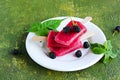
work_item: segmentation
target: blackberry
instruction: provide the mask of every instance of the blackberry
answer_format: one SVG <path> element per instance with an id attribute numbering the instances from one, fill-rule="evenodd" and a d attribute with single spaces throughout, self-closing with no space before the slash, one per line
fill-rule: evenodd
<path id="1" fill-rule="evenodd" d="M 54 52 L 50 52 L 49 55 L 50 58 L 55 59 L 56 57 L 55 53 Z"/>
<path id="2" fill-rule="evenodd" d="M 19 54 L 19 50 L 18 49 L 14 49 L 13 51 L 13 55 L 14 53 L 15 55 Z"/>
<path id="3" fill-rule="evenodd" d="M 73 27 L 74 32 L 78 32 L 76 33 L 80 32 L 80 30 L 79 26 L 75 25 Z"/>
<path id="4" fill-rule="evenodd" d="M 70 27 L 68 26 L 67 26 L 63 28 L 63 32 L 67 33 L 71 31 Z"/>
<path id="5" fill-rule="evenodd" d="M 75 54 L 76 57 L 81 57 L 82 56 L 82 52 L 79 50 L 77 50 Z"/>
<path id="6" fill-rule="evenodd" d="M 120 26 L 115 26 L 117 27 L 113 30 L 117 30 L 115 31 L 120 32 Z"/>
<path id="7" fill-rule="evenodd" d="M 115 33 L 118 32 L 119 34 L 120 30 L 120 26 L 116 26 L 113 30 L 113 37 Z"/>
<path id="8" fill-rule="evenodd" d="M 89 48 L 90 46 L 88 42 L 84 42 L 83 47 L 85 48 Z"/>

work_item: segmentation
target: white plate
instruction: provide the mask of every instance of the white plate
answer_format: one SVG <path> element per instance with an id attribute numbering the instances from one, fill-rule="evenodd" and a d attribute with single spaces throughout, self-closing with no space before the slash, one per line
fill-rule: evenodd
<path id="1" fill-rule="evenodd" d="M 31 39 L 35 34 L 30 32 L 27 37 L 26 40 L 26 48 L 29 55 L 35 62 L 44 67 L 52 70 L 61 71 L 75 71 L 84 69 L 89 67 L 98 62 L 103 56 L 104 55 L 97 55 L 91 52 L 90 49 L 80 49 L 82 52 L 83 53 L 82 57 L 78 58 L 74 56 L 74 52 L 72 52 L 64 56 L 55 58 L 56 59 L 52 59 L 47 56 L 45 52 L 46 50 L 46 48 L 43 48 L 43 43 L 32 41 L 32 39 Z M 88 31 L 92 31 L 96 34 L 90 38 L 90 41 L 94 43 L 99 43 L 103 44 L 106 40 L 106 38 L 104 34 L 100 28 L 99 28 L 94 24 L 90 22 L 88 22 L 84 24 L 87 28 Z M 58 31 L 62 30 L 62 29 L 70 20 L 71 19 L 67 17 L 65 18 L 68 18 L 64 20 L 57 29 Z M 74 20 L 79 21 L 83 20 L 81 18 L 73 17 L 72 18 Z M 62 19 L 66 17 L 55 17 L 57 18 L 50 18 L 53 19 Z M 48 20 L 50 20 L 49 18 Z M 82 42 L 84 42 L 83 40 Z"/>

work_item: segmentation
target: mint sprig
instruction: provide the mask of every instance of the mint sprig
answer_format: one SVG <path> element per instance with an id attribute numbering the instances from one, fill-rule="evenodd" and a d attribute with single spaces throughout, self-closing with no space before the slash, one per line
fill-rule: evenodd
<path id="1" fill-rule="evenodd" d="M 105 52 L 106 52 L 106 50 L 104 46 L 104 45 L 97 43 L 91 43 L 91 50 L 96 54 L 101 54 Z"/>
<path id="2" fill-rule="evenodd" d="M 113 52 L 111 42 L 112 41 L 108 40 L 104 43 L 104 45 L 97 43 L 91 43 L 91 49 L 93 53 L 98 54 L 104 54 L 103 61 L 103 63 L 107 64 L 105 63 L 107 63 L 112 59 L 116 57 L 117 57 L 118 53 L 117 51 Z"/>
<path id="3" fill-rule="evenodd" d="M 29 28 L 28 32 L 33 32 L 37 34 L 39 36 L 47 36 L 50 30 L 52 30 L 56 31 L 57 28 L 64 19 L 59 19 L 57 20 L 49 20 L 44 22 L 40 22 L 32 24 L 30 30 Z"/>

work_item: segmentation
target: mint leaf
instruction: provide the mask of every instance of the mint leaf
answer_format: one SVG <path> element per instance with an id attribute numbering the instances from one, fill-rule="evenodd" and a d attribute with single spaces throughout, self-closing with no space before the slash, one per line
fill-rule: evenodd
<path id="1" fill-rule="evenodd" d="M 31 28 L 27 31 L 29 32 L 33 32 L 37 34 L 39 36 L 47 36 L 50 30 L 52 30 L 56 31 L 57 28 L 64 19 L 59 19 L 61 20 L 49 20 L 42 23 L 41 22 L 37 23 L 34 23 L 32 26 L 31 24 Z"/>
<path id="2" fill-rule="evenodd" d="M 112 41 L 108 40 L 104 43 L 104 47 L 108 50 L 112 50 L 112 47 L 111 42 Z"/>
<path id="3" fill-rule="evenodd" d="M 103 63 L 105 63 L 105 64 L 109 62 L 110 62 L 111 59 L 117 57 L 117 56 L 119 52 L 118 51 L 114 52 L 113 53 L 111 42 L 112 41 L 108 40 L 104 43 L 104 45 L 97 43 L 91 43 L 91 51 L 92 49 L 93 53 L 98 54 L 104 54 Z"/>
<path id="4" fill-rule="evenodd" d="M 105 64 L 109 62 L 110 60 L 110 58 L 109 54 L 105 54 L 104 56 L 103 63 Z"/>
<path id="5" fill-rule="evenodd" d="M 105 54 L 109 54 L 109 57 L 114 58 L 117 56 L 117 52 L 113 52 L 112 49 L 111 41 L 109 40 L 107 40 L 104 44 L 105 48 L 107 49 L 107 53 Z"/>
<path id="6" fill-rule="evenodd" d="M 111 51 L 110 54 L 111 59 L 112 58 L 116 58 L 119 53 L 119 51 L 117 50 L 115 51 Z"/>
<path id="7" fill-rule="evenodd" d="M 100 47 L 105 48 L 102 44 L 96 43 L 90 43 L 91 47 L 92 48 L 96 47 Z"/>
<path id="8" fill-rule="evenodd" d="M 105 51 L 106 53 L 106 49 L 101 47 L 95 47 L 91 49 L 93 50 L 92 51 L 96 54 L 102 54 L 103 52 L 103 55 Z"/>
<path id="9" fill-rule="evenodd" d="M 38 31 L 38 29 L 41 25 L 41 23 L 34 23 L 36 24 L 32 24 L 30 29 L 28 29 L 28 32 L 34 32 Z"/>
<path id="10" fill-rule="evenodd" d="M 56 31 L 56 29 L 60 24 L 63 20 L 64 19 L 60 20 L 49 20 L 43 23 L 42 24 L 43 28 L 44 26 L 48 28 Z"/>
<path id="11" fill-rule="evenodd" d="M 101 44 L 95 43 L 91 43 L 91 49 L 93 53 L 97 54 L 101 54 L 105 52 L 106 52 L 106 51 L 105 47 Z"/>
<path id="12" fill-rule="evenodd" d="M 40 31 L 39 30 L 35 32 L 37 35 L 43 36 L 47 36 L 49 32 L 49 30 L 45 29 Z"/>

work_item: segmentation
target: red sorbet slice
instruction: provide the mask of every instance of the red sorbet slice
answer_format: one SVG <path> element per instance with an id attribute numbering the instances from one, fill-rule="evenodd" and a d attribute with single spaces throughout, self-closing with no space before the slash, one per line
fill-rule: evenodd
<path id="1" fill-rule="evenodd" d="M 60 32 L 56 32 L 51 30 L 48 35 L 47 40 L 47 46 L 50 47 L 66 47 L 66 46 L 56 42 L 54 39 L 55 39 L 55 36 Z"/>
<path id="2" fill-rule="evenodd" d="M 68 46 L 62 47 L 65 46 L 58 43 L 55 41 L 55 37 L 58 33 L 59 32 L 50 31 L 47 39 L 48 44 L 47 44 L 49 49 L 57 55 L 55 56 L 62 56 L 66 54 L 79 48 L 82 48 L 82 44 L 79 38 L 77 38 Z M 54 46 L 53 47 L 53 45 L 54 45 Z"/>
<path id="3" fill-rule="evenodd" d="M 74 22 L 75 24 L 76 22 L 80 29 L 80 33 L 79 31 L 78 33 L 73 31 L 73 29 L 72 30 L 72 31 L 67 33 L 63 32 L 63 30 L 56 35 L 55 40 L 56 42 L 64 45 L 70 45 L 77 37 L 82 35 L 83 34 L 87 31 L 86 27 L 80 22 L 76 21 L 70 21 L 67 25 L 68 26 L 72 28 L 73 28 L 73 23 Z"/>

